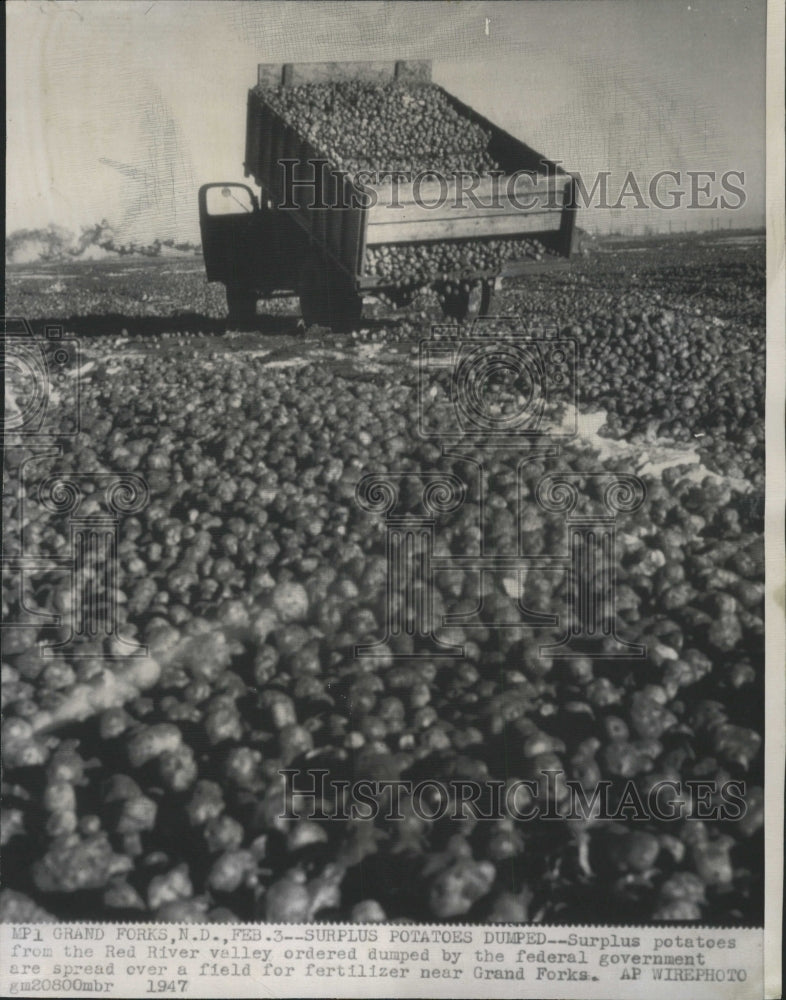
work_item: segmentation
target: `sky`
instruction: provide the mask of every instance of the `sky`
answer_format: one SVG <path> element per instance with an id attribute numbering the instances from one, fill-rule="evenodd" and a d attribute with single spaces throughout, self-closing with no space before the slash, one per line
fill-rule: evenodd
<path id="1" fill-rule="evenodd" d="M 198 239 L 196 188 L 206 181 L 243 181 L 245 102 L 259 62 L 431 58 L 434 80 L 543 154 L 582 176 L 590 187 L 598 171 L 609 171 L 609 202 L 617 201 L 630 170 L 644 191 L 653 176 L 664 169 L 680 172 L 679 186 L 689 190 L 688 170 L 716 171 L 712 194 L 721 193 L 719 178 L 726 171 L 744 171 L 745 206 L 735 211 L 640 209 L 629 196 L 618 210 L 595 207 L 582 212 L 580 224 L 594 232 L 632 232 L 763 225 L 764 213 L 766 0 L 562 0 L 479 3 L 438 0 L 434 2 L 336 3 L 220 2 L 211 0 L 11 0 L 7 5 L 7 189 L 6 232 L 56 223 L 75 231 L 106 218 L 124 240 Z"/>

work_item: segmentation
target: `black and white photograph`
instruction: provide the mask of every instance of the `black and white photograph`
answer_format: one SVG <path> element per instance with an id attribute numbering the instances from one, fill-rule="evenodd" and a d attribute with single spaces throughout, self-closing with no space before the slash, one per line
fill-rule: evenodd
<path id="1" fill-rule="evenodd" d="M 530 2 L 10 1 L 7 5 L 2 590 L 2 851 L 0 855 L 0 978 L 5 996 L 363 997 L 750 998 L 780 997 L 784 753 L 783 118 L 783 3 L 763 0 L 534 0 Z"/>

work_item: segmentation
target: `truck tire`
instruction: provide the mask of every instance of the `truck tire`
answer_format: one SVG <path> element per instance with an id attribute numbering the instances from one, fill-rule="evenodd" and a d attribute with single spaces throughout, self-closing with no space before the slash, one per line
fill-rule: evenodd
<path id="1" fill-rule="evenodd" d="M 243 286 L 226 285 L 226 295 L 228 311 L 228 324 L 229 328 L 244 329 L 254 328 L 256 321 L 256 314 L 257 296 L 256 291 Z"/>
<path id="2" fill-rule="evenodd" d="M 442 290 L 442 307 L 445 317 L 461 322 L 488 315 L 491 307 L 494 287 L 492 282 L 485 280 L 477 280 L 469 282 L 462 282 L 458 288 L 451 286 L 450 290 Z"/>
<path id="3" fill-rule="evenodd" d="M 359 324 L 362 312 L 362 297 L 357 294 L 347 276 L 316 256 L 309 256 L 303 263 L 299 276 L 298 291 L 302 319 L 306 327 L 317 325 L 331 328 L 335 332 L 348 332 Z"/>

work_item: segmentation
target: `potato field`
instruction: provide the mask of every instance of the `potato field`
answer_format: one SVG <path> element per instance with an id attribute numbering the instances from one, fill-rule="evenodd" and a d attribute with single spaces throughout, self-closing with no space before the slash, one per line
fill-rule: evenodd
<path id="1" fill-rule="evenodd" d="M 31 609 L 62 615 L 60 625 L 3 629 L 2 920 L 321 921 L 761 924 L 763 895 L 764 495 L 765 241 L 706 235 L 628 245 L 605 242 L 567 269 L 506 282 L 493 312 L 578 345 L 579 434 L 522 467 L 515 449 L 455 444 L 449 454 L 418 432 L 418 343 L 445 321 L 429 292 L 401 310 L 368 299 L 363 320 L 347 335 L 301 324 L 294 298 L 259 302 L 255 331 L 226 329 L 223 288 L 206 283 L 200 257 L 131 258 L 8 267 L 5 315 L 26 319 L 41 336 L 53 325 L 79 344 L 79 360 L 65 377 L 79 386 L 79 432 L 56 438 L 61 452 L 6 434 L 3 554 L 37 562 L 3 577 L 3 620 L 32 622 Z M 372 659 L 356 656 L 356 647 L 384 640 L 389 592 L 385 521 L 356 502 L 356 486 L 364 476 L 442 471 L 466 480 L 470 462 L 482 462 L 487 478 L 486 530 L 494 551 L 549 555 L 565 544 L 565 518 L 532 501 L 544 474 L 570 474 L 594 503 L 592 476 L 637 474 L 647 489 L 640 508 L 616 515 L 616 632 L 646 649 L 646 658 L 560 658 L 539 651 L 562 633 L 558 624 L 519 628 L 451 624 L 436 635 L 464 647 L 464 658 L 423 657 L 420 637 L 401 630 Z M 76 516 L 96 515 L 108 475 L 138 476 L 148 492 L 142 505 L 117 516 L 114 571 L 89 578 L 94 602 L 117 609 L 118 633 L 68 644 L 73 610 L 84 597 L 67 563 Z M 547 771 L 561 777 L 533 794 L 538 816 L 485 819 L 437 799 L 459 781 L 503 789 Z M 566 574 L 533 568 L 518 578 L 496 578 L 484 597 L 490 614 L 515 598 L 544 615 L 564 613 Z M 335 782 L 432 782 L 419 803 L 401 796 L 399 815 L 345 816 Z M 478 605 L 479 574 L 457 564 L 434 573 L 433 615 L 468 614 Z M 478 549 L 477 497 L 438 519 L 434 555 L 467 557 Z M 322 813 L 285 803 L 283 770 L 327 774 Z M 614 814 L 548 818 L 567 801 L 566 781 L 589 798 L 603 785 Z M 40 484 L 52 476 L 78 479 L 82 506 L 70 515 Z M 676 817 L 635 816 L 658 782 Z M 341 164 L 364 167 L 337 135 L 314 136 Z M 374 258 L 376 272 L 396 277 L 412 248 Z M 50 394 L 47 421 L 75 397 L 63 386 Z M 471 166 L 491 167 L 478 131 Z M 442 110 L 441 147 L 451 150 L 452 120 Z M 123 640 L 146 646 L 145 656 L 123 657 Z M 396 125 L 384 107 L 365 113 Z M 46 656 L 40 644 L 66 643 Z"/>

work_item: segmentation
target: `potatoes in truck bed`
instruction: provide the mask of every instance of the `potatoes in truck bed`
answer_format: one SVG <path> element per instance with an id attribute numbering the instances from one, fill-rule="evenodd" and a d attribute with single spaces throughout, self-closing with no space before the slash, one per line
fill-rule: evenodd
<path id="1" fill-rule="evenodd" d="M 554 253 L 536 239 L 510 237 L 505 239 L 453 240 L 373 246 L 366 248 L 366 273 L 375 275 L 398 284 L 415 283 L 441 273 L 450 274 L 460 274 L 466 271 L 482 271 L 497 272 L 505 261 L 517 259 L 539 260 Z"/>
<path id="2" fill-rule="evenodd" d="M 430 83 L 405 84 L 399 81 L 372 83 L 362 80 L 350 79 L 260 90 L 260 96 L 294 129 L 336 167 L 347 172 L 398 170 L 454 172 L 463 171 L 484 174 L 499 167 L 488 151 L 491 133 L 465 116 L 450 103 L 444 91 Z"/>
<path id="3" fill-rule="evenodd" d="M 571 256 L 575 210 L 574 179 L 559 166 L 431 81 L 429 64 L 399 62 L 391 63 L 263 64 L 258 67 L 258 85 L 249 91 L 244 168 L 269 204 L 281 210 L 308 234 L 310 242 L 357 285 L 356 290 L 449 280 L 444 276 L 486 278 L 516 264 L 539 264 L 543 258 Z"/>

